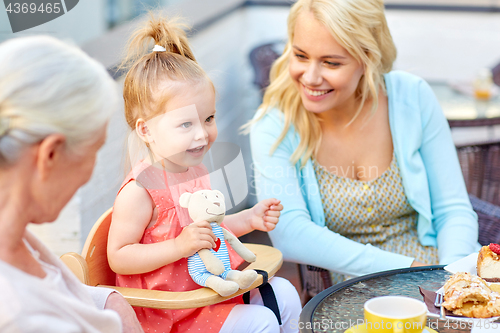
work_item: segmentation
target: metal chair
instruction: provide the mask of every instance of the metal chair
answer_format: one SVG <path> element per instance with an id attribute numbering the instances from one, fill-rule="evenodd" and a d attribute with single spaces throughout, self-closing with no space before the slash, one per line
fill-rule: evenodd
<path id="1" fill-rule="evenodd" d="M 493 79 L 494 83 L 498 86 L 500 86 L 500 63 L 498 63 L 494 68 L 493 66 L 492 71 Z"/>
<path id="2" fill-rule="evenodd" d="M 249 56 L 251 64 L 254 70 L 254 84 L 259 87 L 262 94 L 264 93 L 265 89 L 269 84 L 269 75 L 272 64 L 279 56 L 279 55 L 275 50 L 277 43 L 268 43 L 256 47 L 250 52 Z"/>
<path id="3" fill-rule="evenodd" d="M 112 209 L 108 209 L 100 218 L 91 230 L 83 248 L 82 255 L 75 253 L 68 253 L 61 256 L 61 260 L 72 270 L 82 283 L 92 286 L 98 286 L 112 288 L 120 292 L 132 306 L 144 307 L 160 309 L 179 309 L 196 308 L 218 303 L 242 294 L 261 285 L 264 279 L 260 274 L 257 279 L 249 288 L 240 290 L 236 293 L 227 297 L 223 297 L 207 287 L 185 292 L 172 292 L 152 290 L 119 287 L 115 286 L 115 274 L 109 266 L 107 256 L 107 241 L 111 218 Z M 257 255 L 257 260 L 249 265 L 244 269 L 255 269 L 267 271 L 269 279 L 279 270 L 283 261 L 281 252 L 273 247 L 259 244 L 244 244 Z"/>
<path id="4" fill-rule="evenodd" d="M 495 205 L 500 205 L 500 142 L 487 142 L 457 146 L 457 152 L 468 193 L 480 199 Z"/>
<path id="5" fill-rule="evenodd" d="M 469 119 L 455 120 L 449 119 L 448 121 L 450 128 L 463 127 L 488 127 L 498 125 L 500 125 L 500 117 L 496 117 L 492 118 L 485 118 Z"/>
<path id="6" fill-rule="evenodd" d="M 472 206 L 478 215 L 479 231 L 479 244 L 500 243 L 500 142 L 486 142 L 481 143 L 457 146 L 457 152 L 468 193 L 469 193 Z"/>

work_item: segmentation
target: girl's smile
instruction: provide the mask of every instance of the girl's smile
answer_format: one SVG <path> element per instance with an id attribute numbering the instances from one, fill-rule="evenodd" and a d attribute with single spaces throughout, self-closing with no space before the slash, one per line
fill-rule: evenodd
<path id="1" fill-rule="evenodd" d="M 207 146 L 205 145 L 203 145 L 192 149 L 188 149 L 187 152 L 188 153 L 190 154 L 194 157 L 204 156 L 205 152 L 206 153 L 205 149 Z"/>
<path id="2" fill-rule="evenodd" d="M 199 165 L 215 140 L 218 134 L 215 119 L 215 95 L 212 84 L 206 80 L 198 82 L 178 81 L 168 88 L 172 96 L 165 105 L 165 113 L 146 121 L 147 133 L 139 133 L 149 145 L 156 162 L 162 160 L 165 168 L 171 172 L 184 172 L 190 167 Z"/>

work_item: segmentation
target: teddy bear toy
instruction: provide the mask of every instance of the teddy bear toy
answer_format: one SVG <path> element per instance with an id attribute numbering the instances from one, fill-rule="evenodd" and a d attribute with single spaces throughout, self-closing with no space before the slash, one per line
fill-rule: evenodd
<path id="1" fill-rule="evenodd" d="M 201 190 L 193 193 L 183 193 L 180 197 L 180 206 L 188 209 L 189 215 L 194 222 L 202 221 L 204 220 L 210 222 L 213 232 L 217 238 L 216 243 L 216 247 L 211 249 L 203 249 L 188 258 L 188 270 L 190 275 L 197 284 L 210 288 L 222 296 L 228 296 L 233 294 L 239 290 L 248 288 L 256 279 L 258 275 L 256 271 L 252 270 L 239 271 L 231 269 L 228 251 L 225 241 L 226 240 L 231 246 L 242 258 L 248 262 L 254 262 L 256 259 L 256 255 L 247 248 L 232 234 L 220 225 L 225 216 L 225 207 L 224 196 L 220 191 L 214 190 Z"/>

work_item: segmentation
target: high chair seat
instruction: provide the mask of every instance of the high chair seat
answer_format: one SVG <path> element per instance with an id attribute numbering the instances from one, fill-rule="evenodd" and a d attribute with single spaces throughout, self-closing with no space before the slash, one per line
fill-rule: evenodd
<path id="1" fill-rule="evenodd" d="M 260 274 L 257 279 L 249 288 L 240 290 L 236 293 L 227 297 L 222 297 L 209 288 L 202 288 L 195 290 L 183 292 L 173 292 L 128 288 L 115 286 L 115 273 L 110 269 L 107 258 L 107 247 L 108 233 L 111 221 L 112 207 L 97 220 L 90 232 L 83 248 L 81 255 L 73 252 L 62 255 L 61 260 L 69 267 L 82 283 L 92 286 L 97 286 L 111 288 L 119 291 L 132 306 L 162 309 L 181 309 L 202 307 L 218 303 L 242 294 L 257 287 L 262 284 L 264 278 Z M 270 246 L 258 244 L 245 244 L 250 250 L 256 254 L 257 260 L 243 269 L 257 269 L 267 271 L 270 279 L 278 271 L 284 261 L 280 251 Z"/>

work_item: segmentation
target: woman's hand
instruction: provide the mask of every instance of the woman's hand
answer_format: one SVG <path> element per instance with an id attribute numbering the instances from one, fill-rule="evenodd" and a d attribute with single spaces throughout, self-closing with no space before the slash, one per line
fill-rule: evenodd
<path id="1" fill-rule="evenodd" d="M 143 330 L 139 322 L 133 309 L 121 294 L 114 292 L 109 295 L 105 304 L 105 309 L 109 309 L 113 310 L 118 313 L 122 321 L 123 333 L 143 333 Z"/>
<path id="2" fill-rule="evenodd" d="M 209 222 L 205 221 L 198 221 L 190 224 L 183 229 L 180 235 L 175 238 L 175 247 L 179 250 L 183 257 L 189 257 L 197 252 L 202 249 L 210 249 L 216 247 L 215 240 L 216 242 L 216 237 L 213 233 Z"/>
<path id="3" fill-rule="evenodd" d="M 278 199 L 272 198 L 263 200 L 258 203 L 250 210 L 251 214 L 249 218 L 249 224 L 252 230 L 258 230 L 266 232 L 273 230 L 276 226 L 279 221 L 279 217 L 283 208 L 283 206 Z"/>

